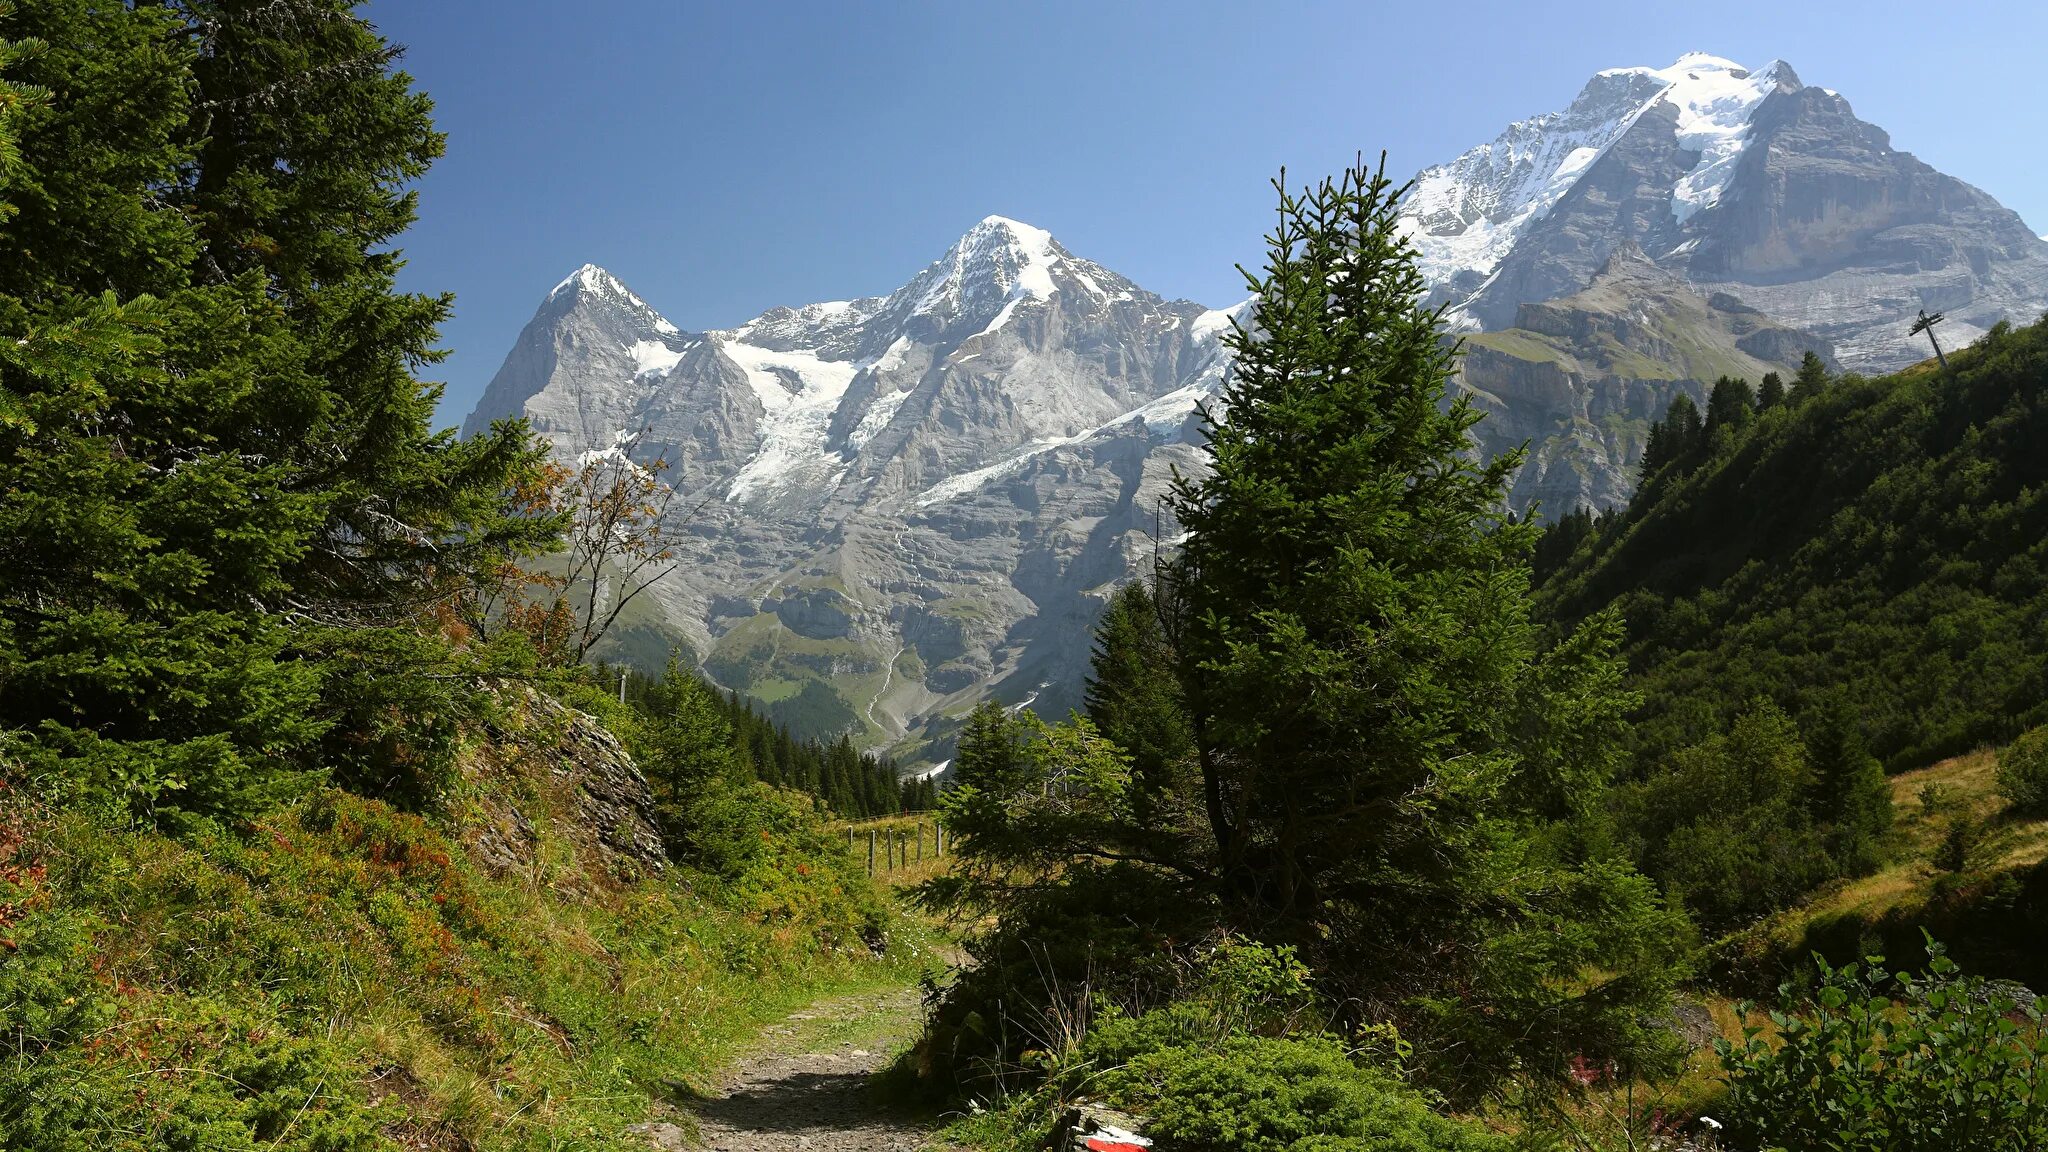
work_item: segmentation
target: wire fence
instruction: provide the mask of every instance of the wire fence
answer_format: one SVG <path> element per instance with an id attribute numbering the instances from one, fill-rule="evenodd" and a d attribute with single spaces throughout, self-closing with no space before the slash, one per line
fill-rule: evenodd
<path id="1" fill-rule="evenodd" d="M 943 864 L 950 846 L 944 826 L 935 819 L 899 819 L 849 826 L 846 830 L 848 850 L 858 860 L 864 858 L 868 875 L 881 876 L 907 872 L 930 872 L 933 865 Z"/>

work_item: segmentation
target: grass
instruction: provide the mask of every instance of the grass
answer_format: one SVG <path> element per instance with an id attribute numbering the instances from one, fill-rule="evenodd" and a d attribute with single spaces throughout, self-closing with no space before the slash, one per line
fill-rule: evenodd
<path id="1" fill-rule="evenodd" d="M 936 818 L 931 812 L 893 817 L 847 825 L 838 835 L 850 838 L 855 861 L 864 868 L 867 856 L 867 835 L 872 830 L 879 837 L 895 836 L 900 851 L 895 864 L 891 864 L 882 839 L 878 839 L 875 848 L 875 881 L 888 890 L 910 887 L 944 873 L 950 865 L 951 856 L 940 857 L 935 838 Z M 916 846 L 919 833 L 923 834 L 921 856 Z"/>
<path id="2" fill-rule="evenodd" d="M 1494 332 L 1466 334 L 1463 338 L 1466 344 L 1478 346 L 1525 361 L 1558 363 L 1569 370 L 1576 368 L 1575 359 L 1550 343 L 1542 336 L 1521 329 L 1508 329 Z"/>
<path id="3" fill-rule="evenodd" d="M 169 1146 L 187 1111 L 218 1125 L 226 1107 L 209 1094 L 256 1082 L 242 1067 L 274 1067 L 287 1049 L 311 1071 L 279 1089 L 290 1125 L 250 1126 L 284 1148 L 322 1132 L 359 1128 L 407 1146 L 487 1149 L 644 1147 L 625 1127 L 668 1112 L 703 1088 L 768 1025 L 819 999 L 903 989 L 938 962 L 931 934 L 894 914 L 827 828 L 791 835 L 759 872 L 730 879 L 679 872 L 633 878 L 577 837 L 544 762 L 531 778 L 473 782 L 517 798 L 537 832 L 530 865 L 493 875 L 464 847 L 473 830 L 458 816 L 427 818 L 329 790 L 237 829 L 198 828 L 178 837 L 42 811 L 14 819 L 0 839 L 0 901 L 8 944 L 59 958 L 48 1001 L 93 1014 L 90 1034 L 50 1031 L 34 1090 L 72 1101 L 104 1100 L 101 1144 L 112 1149 Z M 0 988 L 0 1014 L 14 1011 L 24 993 Z M 12 1133 L 8 1147 L 43 1147 Z"/>

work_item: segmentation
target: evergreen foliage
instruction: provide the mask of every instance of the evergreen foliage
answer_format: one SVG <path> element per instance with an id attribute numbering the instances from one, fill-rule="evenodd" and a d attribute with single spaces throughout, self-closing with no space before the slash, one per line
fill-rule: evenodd
<path id="1" fill-rule="evenodd" d="M 1545 652 L 1529 611 L 1527 559 L 1536 529 L 1503 521 L 1500 498 L 1520 456 L 1473 464 L 1467 433 L 1480 416 L 1465 397 L 1443 402 L 1452 362 L 1435 314 L 1417 306 L 1423 284 L 1395 222 L 1401 190 L 1362 165 L 1299 195 L 1284 191 L 1264 275 L 1252 277 L 1258 328 L 1226 337 L 1236 362 L 1210 426 L 1211 473 L 1176 481 L 1174 514 L 1189 536 L 1170 573 L 1182 623 L 1177 656 L 1200 768 L 1220 890 L 1249 931 L 1297 946 L 1323 978 L 1377 1018 L 1401 1018 L 1429 1031 L 1416 1042 L 1447 1082 L 1482 1083 L 1505 1067 L 1557 1068 L 1565 1046 L 1621 1045 L 1636 1031 L 1632 1015 L 1660 995 L 1679 933 L 1630 869 L 1574 847 L 1570 822 L 1594 802 L 1621 753 L 1626 698 L 1612 650 L 1618 623 L 1601 617 Z M 1589 966 L 1606 971 L 1593 996 L 1568 987 Z"/>
<path id="2" fill-rule="evenodd" d="M 1746 380 L 1724 376 L 1717 380 L 1709 395 L 1705 425 L 1705 433 L 1710 446 L 1729 441 L 1745 427 L 1755 415 L 1757 405 L 1755 392 Z"/>
<path id="3" fill-rule="evenodd" d="M 1641 485 L 1645 488 L 1668 469 L 1675 468 L 1688 472 L 1706 445 L 1704 422 L 1692 398 L 1682 392 L 1673 398 L 1663 418 L 1652 423 L 1644 454 L 1639 464 Z"/>
<path id="4" fill-rule="evenodd" d="M 932 779 L 905 779 L 893 758 L 857 750 L 844 733 L 829 741 L 799 739 L 787 726 L 759 713 L 753 703 L 734 693 L 722 693 L 698 675 L 673 660 L 662 679 L 599 664 L 595 678 L 615 685 L 623 673 L 634 714 L 634 752 L 653 783 L 671 797 L 688 797 L 712 780 L 753 781 L 810 794 L 842 818 L 860 819 L 933 809 L 938 791 Z"/>
<path id="5" fill-rule="evenodd" d="M 1809 805 L 1813 818 L 1826 829 L 1827 848 L 1840 874 L 1860 875 L 1874 870 L 1882 860 L 1884 841 L 1895 820 L 1890 786 L 1880 763 L 1869 752 L 1852 708 L 1843 698 L 1834 697 L 1817 708 L 1803 731 L 1812 770 L 1813 795 Z"/>
<path id="6" fill-rule="evenodd" d="M 390 47 L 341 0 L 133 5 L 31 0 L 7 19 L 16 84 L 8 91 L 0 258 L 0 594 L 0 740 L 47 788 L 133 815 L 254 813 L 325 771 L 359 786 L 418 797 L 436 788 L 463 699 L 447 682 L 412 674 L 450 659 L 421 626 L 457 581 L 511 553 L 548 546 L 554 525 L 509 515 L 504 492 L 537 462 L 537 451 L 517 427 L 466 442 L 429 430 L 438 388 L 418 382 L 449 300 L 397 292 L 394 239 L 413 218 L 411 182 L 442 149 Z"/>
<path id="7" fill-rule="evenodd" d="M 2048 718 L 2048 641 L 2037 624 L 2048 607 L 2048 440 L 2048 323 L 2020 329 L 2001 326 L 1951 359 L 1950 376 L 1912 370 L 1875 381 L 1851 376 L 1830 384 L 1817 360 L 1811 365 L 1821 385 L 1766 413 L 1687 469 L 1658 471 L 1617 519 L 1539 590 L 1548 614 L 1563 626 L 1611 608 L 1627 619 L 1631 684 L 1643 697 L 1636 719 L 1638 771 L 1650 773 L 1677 751 L 1724 732 L 1760 696 L 1801 717 L 1841 700 L 1871 753 L 1893 772 L 2006 739 Z"/>
<path id="8" fill-rule="evenodd" d="M 1255 328 L 1226 337 L 1236 363 L 1209 426 L 1212 472 L 1175 481 L 1174 513 L 1190 535 L 1159 588 L 1156 632 L 1135 592 L 1109 613 L 1089 698 L 1101 720 L 1048 728 L 984 710 L 961 736 L 958 786 L 941 799 L 960 852 L 956 878 L 927 894 L 1028 922 L 1053 887 L 1148 874 L 1173 907 L 1125 912 L 1159 922 L 1201 919 L 1299 952 L 1352 1023 L 1390 1022 L 1412 1031 L 1418 1060 L 1448 1090 L 1476 1093 L 1512 1071 L 1558 1076 L 1572 1053 L 1640 1053 L 1655 1041 L 1644 1014 L 1662 998 L 1685 933 L 1640 876 L 1599 848 L 1590 817 L 1620 752 L 1627 698 L 1611 651 L 1619 627 L 1604 617 L 1545 651 L 1529 611 L 1527 559 L 1536 531 L 1499 511 L 1515 457 L 1474 465 L 1467 436 L 1478 415 L 1464 399 L 1444 402 L 1452 361 L 1396 223 L 1400 190 L 1363 165 L 1299 193 L 1285 189 L 1265 273 L 1247 277 L 1257 296 Z M 1178 682 L 1171 689 L 1150 672 L 1164 652 Z"/>
<path id="9" fill-rule="evenodd" d="M 1192 735 L 1174 671 L 1174 654 L 1163 627 L 1160 607 L 1146 582 L 1133 581 L 1117 589 L 1097 626 L 1090 677 L 1085 688 L 1085 712 L 1100 734 L 1131 757 L 1137 819 L 1150 824 L 1164 817 L 1158 809 L 1182 783 L 1178 776 L 1192 751 Z"/>
<path id="10" fill-rule="evenodd" d="M 1801 364 L 1789 393 L 1789 400 L 1795 404 L 1801 404 L 1822 394 L 1830 385 L 1830 375 L 1825 364 L 1815 352 L 1809 350 L 1803 354 Z"/>
<path id="11" fill-rule="evenodd" d="M 1759 411 L 1768 410 L 1786 402 L 1787 396 L 1786 388 L 1779 373 L 1775 372 L 1767 372 L 1760 381 L 1757 394 Z"/>

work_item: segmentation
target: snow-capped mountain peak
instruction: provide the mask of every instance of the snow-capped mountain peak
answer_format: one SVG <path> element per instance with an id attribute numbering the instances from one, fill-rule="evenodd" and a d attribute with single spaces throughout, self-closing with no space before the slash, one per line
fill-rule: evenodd
<path id="1" fill-rule="evenodd" d="M 897 315 L 903 324 L 923 331 L 944 332 L 955 338 L 998 330 L 1010 322 L 1020 309 L 1053 301 L 1065 288 L 1083 292 L 1101 302 L 1133 298 L 1137 290 L 1127 281 L 1094 263 L 1076 258 L 1043 229 L 1007 217 L 990 215 L 981 220 L 950 246 L 943 255 L 887 300 L 886 310 Z"/>
<path id="2" fill-rule="evenodd" d="M 1753 73 L 1730 61 L 1702 53 L 1690 53 L 1669 67 L 1650 73 L 1668 85 L 1659 97 L 1676 107 L 1678 141 L 1683 148 L 1700 153 L 1699 161 L 1674 189 L 1672 212 L 1681 223 L 1696 212 L 1714 205 L 1729 182 L 1746 143 L 1750 120 L 1765 97 L 1785 86 L 1797 89 L 1799 80 L 1786 63 L 1774 59 L 1766 67 Z"/>
<path id="3" fill-rule="evenodd" d="M 1566 109 L 1514 123 L 1493 141 L 1418 174 L 1403 219 L 1420 252 L 1423 273 L 1430 283 L 1464 293 L 1477 289 L 1533 224 L 1543 219 L 1605 154 L 1650 110 L 1667 102 L 1674 110 L 1679 146 L 1698 154 L 1698 161 L 1673 190 L 1670 211 L 1679 224 L 1719 201 L 1747 142 L 1749 121 L 1766 96 L 1782 88 L 1797 89 L 1798 77 L 1780 60 L 1755 73 L 1732 61 L 1704 53 L 1688 53 L 1666 68 L 1628 67 L 1599 71 Z"/>
<path id="4" fill-rule="evenodd" d="M 568 304 L 606 302 L 622 306 L 643 318 L 649 326 L 664 336 L 680 335 L 680 330 L 629 289 L 624 283 L 605 269 L 593 263 L 585 263 L 554 286 L 542 307 L 564 303 Z"/>

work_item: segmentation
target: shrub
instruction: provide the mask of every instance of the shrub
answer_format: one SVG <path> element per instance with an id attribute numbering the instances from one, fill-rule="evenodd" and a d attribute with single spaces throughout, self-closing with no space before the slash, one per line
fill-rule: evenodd
<path id="1" fill-rule="evenodd" d="M 1127 1061 L 1100 1076 L 1100 1090 L 1121 1105 L 1151 1118 L 1147 1131 L 1164 1147 L 1193 1152 L 1460 1152 L 1507 1148 L 1506 1142 L 1480 1128 L 1436 1114 L 1425 1096 L 1407 1087 L 1389 1070 L 1354 1063 L 1334 1037 L 1312 1035 L 1280 1038 L 1241 1036 L 1210 1044 L 1164 1046 L 1131 1054 Z M 1082 1050 L 1090 1058 L 1106 1057 L 1126 1030 L 1110 1028 Z"/>
<path id="2" fill-rule="evenodd" d="M 1961 814 L 1952 819 L 1932 857 L 1932 863 L 1940 872 L 1959 873 L 1967 868 L 1982 838 L 1982 825 L 1969 814 Z"/>
<path id="3" fill-rule="evenodd" d="M 1726 1104 L 1727 1137 L 1736 1148 L 1828 1149 L 1832 1152 L 1946 1152 L 1951 1149 L 2014 1149 L 2048 1147 L 2048 1036 L 2042 1032 L 2042 1000 L 2017 1001 L 2004 987 L 1962 975 L 1940 946 L 1929 939 L 1927 975 L 1889 974 L 1880 956 L 1834 969 L 1817 957 L 1821 983 L 1809 1002 L 1796 1005 L 1789 996 L 1768 1018 L 1779 1034 L 1774 1044 L 1743 1005 L 1743 1042 L 1716 1044 L 1731 1082 Z"/>
<path id="4" fill-rule="evenodd" d="M 2014 813 L 2027 816 L 2048 816 L 2048 725 L 2028 731 L 1999 753 L 1996 778 L 1997 790 L 2007 799 Z"/>
<path id="5" fill-rule="evenodd" d="M 1930 818 L 1967 810 L 1967 801 L 1955 787 L 1939 781 L 1931 781 L 1922 785 L 1917 793 L 1923 816 Z"/>

